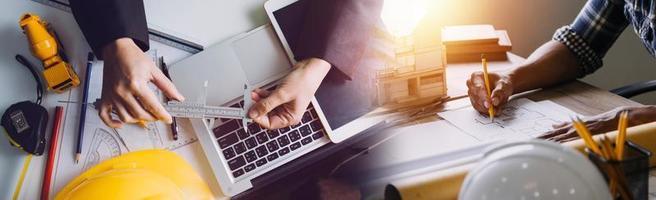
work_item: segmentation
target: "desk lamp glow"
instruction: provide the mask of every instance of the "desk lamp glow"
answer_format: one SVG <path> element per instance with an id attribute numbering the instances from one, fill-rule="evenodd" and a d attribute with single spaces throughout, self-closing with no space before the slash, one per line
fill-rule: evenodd
<path id="1" fill-rule="evenodd" d="M 426 0 L 385 0 L 383 6 L 381 18 L 386 28 L 387 38 L 392 41 L 394 48 L 393 59 L 387 61 L 384 68 L 378 71 L 377 75 L 378 103 L 380 105 L 407 103 L 430 98 L 441 97 L 446 96 L 446 89 L 445 85 L 443 56 L 440 50 L 441 46 L 438 44 L 432 46 L 424 44 L 415 46 L 414 37 L 414 30 L 419 23 L 426 14 Z"/>
<path id="2" fill-rule="evenodd" d="M 385 0 L 383 6 L 381 14 L 381 18 L 387 29 L 391 34 L 398 38 L 405 37 L 409 37 L 413 32 L 420 20 L 425 16 L 426 12 L 426 5 L 425 0 Z"/>

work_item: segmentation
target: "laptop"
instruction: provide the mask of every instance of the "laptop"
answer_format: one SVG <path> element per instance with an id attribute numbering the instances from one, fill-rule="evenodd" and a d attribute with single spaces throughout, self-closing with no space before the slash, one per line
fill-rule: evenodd
<path id="1" fill-rule="evenodd" d="M 300 124 L 274 130 L 267 130 L 254 123 L 242 124 L 241 120 L 227 119 L 190 119 L 191 123 L 220 188 L 225 195 L 234 196 L 252 188 L 254 180 L 273 170 L 278 169 L 302 156 L 311 156 L 310 152 L 328 144 L 341 142 L 363 131 L 380 123 L 385 119 L 381 115 L 365 115 L 375 109 L 372 98 L 360 98 L 353 92 L 345 92 L 345 90 L 354 91 L 366 84 L 357 81 L 347 82 L 336 80 L 330 72 L 317 92 L 317 97 L 312 100 L 303 116 Z M 257 88 L 273 90 L 280 79 L 290 72 L 295 61 L 286 41 L 276 30 L 283 30 L 275 22 L 238 35 L 207 48 L 201 52 L 172 65 L 169 70 L 171 78 L 178 89 L 190 102 L 206 98 L 206 105 L 243 107 L 244 84 Z M 348 105 L 340 105 L 334 96 L 348 94 L 341 99 L 348 101 Z M 284 12 L 286 7 L 282 6 L 277 8 L 267 7 L 267 12 Z M 200 95 L 204 89 L 203 84 L 208 81 L 207 91 L 206 95 Z"/>

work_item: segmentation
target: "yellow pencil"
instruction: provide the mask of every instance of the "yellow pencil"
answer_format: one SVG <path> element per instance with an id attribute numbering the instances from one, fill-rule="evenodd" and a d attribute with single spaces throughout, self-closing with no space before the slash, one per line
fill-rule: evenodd
<path id="1" fill-rule="evenodd" d="M 481 54 L 482 63 L 484 78 L 486 88 L 488 105 L 489 105 L 488 110 L 489 116 L 492 121 L 494 120 L 495 111 L 494 110 L 492 102 L 492 96 L 490 84 L 488 74 L 487 66 L 486 55 L 485 54 Z"/>
<path id="2" fill-rule="evenodd" d="M 140 127 L 145 128 L 147 128 L 147 123 L 149 123 L 145 120 L 138 120 L 137 123 Z"/>
<path id="3" fill-rule="evenodd" d="M 599 155 L 603 155 L 603 154 L 596 142 L 595 142 L 587 128 L 580 119 L 575 119 L 577 120 L 573 120 L 573 124 L 576 130 L 576 131 L 579 135 L 584 141 L 590 150 Z"/>
<path id="4" fill-rule="evenodd" d="M 613 153 L 613 151 L 610 140 L 605 134 L 601 141 L 602 151 L 605 155 L 605 158 L 608 160 L 615 160 L 616 158 Z"/>
<path id="5" fill-rule="evenodd" d="M 616 147 L 615 151 L 616 157 L 619 161 L 623 159 L 624 146 L 626 137 L 626 132 L 628 121 L 628 111 L 623 111 L 620 115 L 620 117 L 618 123 L 618 136 L 617 136 L 615 145 Z"/>
<path id="6" fill-rule="evenodd" d="M 14 193 L 12 197 L 12 200 L 17 200 L 20 194 L 21 189 L 28 170 L 29 168 L 32 157 L 32 154 L 28 154 L 25 159 L 18 181 L 15 187 Z"/>

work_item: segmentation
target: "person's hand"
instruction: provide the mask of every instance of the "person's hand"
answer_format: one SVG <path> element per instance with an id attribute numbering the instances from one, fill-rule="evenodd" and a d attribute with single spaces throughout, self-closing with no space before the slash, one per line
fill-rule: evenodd
<path id="1" fill-rule="evenodd" d="M 322 81 L 330 69 L 331 65 L 326 61 L 316 58 L 311 58 L 299 62 L 295 65 L 293 71 L 282 80 L 274 91 L 270 91 L 259 89 L 254 90 L 252 94 L 252 98 L 256 103 L 250 108 L 248 116 L 263 127 L 269 129 L 275 129 L 294 125 L 299 123 L 302 116 Z"/>
<path id="2" fill-rule="evenodd" d="M 111 127 L 116 128 L 121 127 L 123 123 L 135 123 L 142 120 L 149 121 L 161 120 L 167 123 L 172 123 L 172 118 L 162 105 L 158 98 L 148 86 L 148 82 L 153 82 L 166 96 L 174 100 L 183 101 L 184 97 L 179 93 L 171 81 L 159 70 L 148 56 L 129 38 L 121 38 L 111 43 L 104 47 L 102 52 L 104 60 L 102 95 L 99 107 L 99 114 L 104 123 Z M 112 111 L 116 113 L 121 121 L 113 119 L 111 115 Z"/>
<path id="3" fill-rule="evenodd" d="M 590 117 L 583 120 L 589 130 L 593 134 L 605 133 L 610 131 L 617 130 L 619 117 L 622 111 L 628 111 L 628 126 L 634 126 L 655 121 L 656 121 L 656 106 L 637 106 L 633 107 L 622 107 L 614 109 L 605 113 Z M 538 137 L 538 138 L 562 142 L 573 140 L 577 138 L 578 136 L 575 129 L 570 122 L 554 125 L 554 130 L 548 132 Z"/>
<path id="4" fill-rule="evenodd" d="M 488 97 L 483 72 L 474 72 L 467 81 L 468 93 L 472 106 L 480 113 L 487 115 L 490 104 L 494 107 L 496 111 L 500 110 L 508 101 L 508 100 L 514 91 L 513 85 L 508 75 L 493 73 L 488 73 L 488 77 L 490 82 L 490 86 L 492 91 L 491 100 Z M 496 116 L 501 112 L 495 112 Z"/>

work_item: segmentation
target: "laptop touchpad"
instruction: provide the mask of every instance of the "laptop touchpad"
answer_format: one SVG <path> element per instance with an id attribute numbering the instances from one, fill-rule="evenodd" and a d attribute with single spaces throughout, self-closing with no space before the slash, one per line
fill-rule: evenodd
<path id="1" fill-rule="evenodd" d="M 247 79 L 249 85 L 254 86 L 263 86 L 261 84 L 265 84 L 273 81 L 272 79 L 278 78 L 290 69 L 291 65 L 271 26 L 267 24 L 266 28 L 255 31 L 249 35 L 233 42 L 233 49 L 238 57 Z"/>

